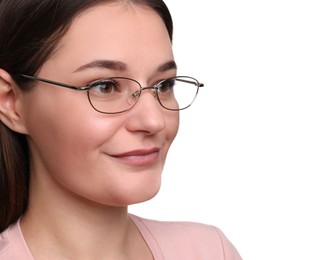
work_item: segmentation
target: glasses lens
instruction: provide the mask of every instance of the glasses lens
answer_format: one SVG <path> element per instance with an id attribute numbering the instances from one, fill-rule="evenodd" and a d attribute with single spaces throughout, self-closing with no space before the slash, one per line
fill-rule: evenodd
<path id="1" fill-rule="evenodd" d="M 99 112 L 106 113 L 117 113 L 125 111 L 129 109 L 134 105 L 138 98 L 141 87 L 140 87 L 139 83 L 133 80 L 125 78 L 108 78 L 110 79 L 99 80 L 91 84 L 88 93 L 88 98 L 93 108 Z M 138 93 L 135 95 L 131 93 L 133 93 Z"/>
<path id="2" fill-rule="evenodd" d="M 88 92 L 88 99 L 93 108 L 99 112 L 111 114 L 124 112 L 130 109 L 137 101 L 141 93 L 142 88 L 138 82 L 132 79 L 118 77 L 100 80 L 99 80 L 90 84 L 90 89 Z M 198 92 L 199 87 L 199 83 L 196 79 L 189 77 L 176 77 L 161 81 L 160 83 L 156 85 L 158 100 L 163 107 L 169 110 L 175 110 L 175 111 L 184 109 L 190 106 L 193 102 Z"/>
<path id="3" fill-rule="evenodd" d="M 193 102 L 198 92 L 199 84 L 197 80 L 193 78 L 189 77 L 178 77 L 174 78 L 168 79 L 161 82 L 157 85 L 158 89 L 157 92 L 159 101 L 164 108 L 171 110 L 179 110 L 184 109 L 190 106 Z"/>

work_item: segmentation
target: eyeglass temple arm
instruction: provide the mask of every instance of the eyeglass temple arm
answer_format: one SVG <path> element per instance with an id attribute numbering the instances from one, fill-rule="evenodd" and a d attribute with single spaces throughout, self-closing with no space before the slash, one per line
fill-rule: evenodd
<path id="1" fill-rule="evenodd" d="M 197 82 L 199 81 L 193 81 L 182 79 L 177 78 L 176 80 L 179 81 L 191 84 L 197 85 L 199 87 L 204 87 L 204 84 L 202 83 Z"/>
<path id="2" fill-rule="evenodd" d="M 72 89 L 77 90 L 89 90 L 89 87 L 87 86 L 74 86 L 63 83 L 58 82 L 41 78 L 33 76 L 31 76 L 23 74 L 19 74 L 18 76 L 28 79 L 36 81 L 38 81 L 51 84 L 58 86 Z"/>

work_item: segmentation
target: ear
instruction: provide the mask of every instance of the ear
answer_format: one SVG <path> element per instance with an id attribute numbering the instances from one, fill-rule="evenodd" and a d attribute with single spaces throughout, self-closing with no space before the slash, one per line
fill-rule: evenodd
<path id="1" fill-rule="evenodd" d="M 19 98 L 22 91 L 17 87 L 15 82 L 9 74 L 5 70 L 0 69 L 0 121 L 13 131 L 20 133 L 26 133 L 26 129 L 23 123 L 22 118 L 18 112 L 18 108 L 20 104 Z"/>

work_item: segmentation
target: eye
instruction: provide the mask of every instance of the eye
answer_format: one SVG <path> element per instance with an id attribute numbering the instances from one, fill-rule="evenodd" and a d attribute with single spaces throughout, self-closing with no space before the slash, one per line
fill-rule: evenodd
<path id="1" fill-rule="evenodd" d="M 173 88 L 175 84 L 175 79 L 169 79 L 165 80 L 161 82 L 157 85 L 157 88 L 158 92 L 162 92 L 163 93 L 173 91 Z"/>
<path id="2" fill-rule="evenodd" d="M 101 80 L 91 83 L 90 88 L 91 86 L 91 91 L 94 92 L 98 95 L 104 95 L 102 94 L 110 95 L 114 93 L 115 92 L 121 92 L 119 84 L 117 81 L 110 79 L 106 79 L 108 80 Z"/>

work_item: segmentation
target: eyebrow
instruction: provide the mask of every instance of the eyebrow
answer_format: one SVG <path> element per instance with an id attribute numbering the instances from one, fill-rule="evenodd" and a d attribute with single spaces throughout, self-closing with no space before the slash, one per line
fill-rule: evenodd
<path id="1" fill-rule="evenodd" d="M 93 61 L 84 65 L 83 65 L 74 71 L 75 72 L 79 72 L 87 69 L 104 68 L 117 71 L 125 71 L 127 68 L 126 64 L 122 62 L 118 61 L 108 60 L 97 60 Z"/>
<path id="2" fill-rule="evenodd" d="M 124 63 L 120 61 L 108 60 L 95 60 L 80 67 L 75 70 L 74 73 L 89 69 L 95 69 L 99 68 L 104 69 L 108 69 L 121 72 L 127 70 L 127 65 Z M 176 62 L 174 60 L 170 60 L 170 61 L 164 63 L 157 68 L 158 72 L 164 72 L 170 70 L 176 70 L 177 68 Z"/>
<path id="3" fill-rule="evenodd" d="M 174 60 L 170 60 L 172 61 L 169 61 L 159 66 L 158 69 L 159 72 L 163 72 L 171 70 L 176 70 L 177 68 L 176 62 Z"/>

